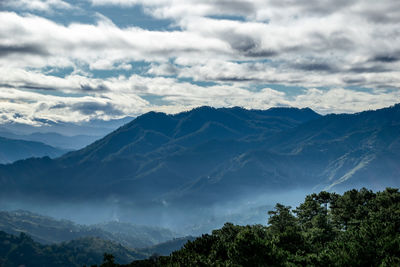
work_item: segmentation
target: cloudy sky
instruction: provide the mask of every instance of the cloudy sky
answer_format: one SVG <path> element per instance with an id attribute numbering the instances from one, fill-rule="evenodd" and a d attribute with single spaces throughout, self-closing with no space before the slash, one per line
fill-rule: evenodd
<path id="1" fill-rule="evenodd" d="M 107 119 L 138 115 L 151 110 L 173 113 L 203 105 L 218 107 L 241 106 L 247 108 L 264 109 L 275 106 L 310 107 L 322 114 L 330 113 L 355 112 L 389 106 L 400 101 L 400 1 L 394 0 L 144 0 L 0 0 L 0 123 L 13 121 L 34 124 L 43 119 L 74 122 L 96 118 Z"/>

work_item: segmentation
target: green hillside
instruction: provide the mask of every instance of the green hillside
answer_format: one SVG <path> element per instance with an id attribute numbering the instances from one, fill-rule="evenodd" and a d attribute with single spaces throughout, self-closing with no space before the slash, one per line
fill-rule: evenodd
<path id="1" fill-rule="evenodd" d="M 116 243 L 92 237 L 79 239 L 55 245 L 42 245 L 34 241 L 31 237 L 22 233 L 18 236 L 11 235 L 4 232 L 0 231 L 0 266 L 4 267 L 25 266 L 30 267 L 63 266 L 77 266 L 100 264 L 103 260 L 104 253 L 109 253 L 113 254 L 118 262 L 124 263 L 128 263 L 133 260 L 146 258 L 147 256 L 132 249 L 128 249 Z"/>

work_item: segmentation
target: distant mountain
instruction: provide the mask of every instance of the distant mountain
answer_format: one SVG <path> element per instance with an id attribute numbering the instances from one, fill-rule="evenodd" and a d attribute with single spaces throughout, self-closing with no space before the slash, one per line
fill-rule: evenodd
<path id="1" fill-rule="evenodd" d="M 47 216 L 43 216 L 35 213 L 20 210 L 10 212 L 4 211 L 0 211 L 0 231 L 4 231 L 11 234 L 17 235 L 24 233 L 32 237 L 34 240 L 43 244 L 52 244 L 59 243 L 81 238 L 92 237 L 96 237 L 118 243 L 130 248 L 142 248 L 149 247 L 175 238 L 179 235 L 167 229 L 156 227 L 143 226 L 126 223 L 112 222 L 94 225 L 79 225 L 67 220 L 57 220 Z"/>
<path id="2" fill-rule="evenodd" d="M 105 120 L 93 119 L 95 120 L 83 121 L 74 123 L 72 122 L 52 121 L 48 120 L 37 120 L 37 124 L 41 126 L 34 125 L 24 124 L 12 122 L 0 124 L 0 132 L 8 132 L 19 135 L 29 135 L 35 133 L 57 133 L 66 136 L 75 136 L 79 135 L 94 136 L 103 136 L 113 131 L 119 127 L 131 121 L 134 117 L 124 117 L 119 119 Z"/>
<path id="3" fill-rule="evenodd" d="M 188 241 L 192 241 L 196 239 L 196 237 L 191 236 L 187 236 L 185 237 L 175 238 L 171 240 L 155 245 L 150 247 L 138 249 L 138 251 L 151 256 L 151 255 L 166 256 L 170 255 L 173 252 L 181 249 Z"/>
<path id="4" fill-rule="evenodd" d="M 68 151 L 57 148 L 38 142 L 27 141 L 21 140 L 17 140 L 0 137 L 0 163 L 11 163 L 18 160 L 25 159 L 32 157 L 39 157 L 48 156 L 54 158 L 62 155 Z"/>
<path id="5" fill-rule="evenodd" d="M 135 225 L 131 223 L 121 222 L 112 221 L 112 222 L 103 223 L 92 225 L 91 224 L 90 228 L 95 229 L 100 229 L 104 231 L 112 234 L 113 240 L 118 242 L 125 246 L 133 248 L 141 248 L 153 246 L 176 238 L 180 235 L 169 230 L 165 228 L 148 226 L 140 225 Z"/>
<path id="6" fill-rule="evenodd" d="M 120 245 L 110 241 L 105 241 L 101 239 L 92 237 L 83 238 L 60 244 L 54 245 L 42 245 L 36 242 L 27 235 L 23 234 L 16 236 L 0 231 L 0 266 L 8 267 L 19 266 L 89 266 L 102 263 L 104 253 L 108 253 L 114 255 L 116 261 L 126 264 L 134 260 L 143 259 L 148 256 L 132 249 L 128 249 Z"/>
<path id="7" fill-rule="evenodd" d="M 52 132 L 40 133 L 42 132 L 36 132 L 29 134 L 25 135 L 19 134 L 15 134 L 9 131 L 0 132 L 0 136 L 5 138 L 12 139 L 30 141 L 40 142 L 55 147 L 67 150 L 75 150 L 80 149 L 84 147 L 101 138 L 102 136 L 78 135 L 70 136 L 66 136 L 58 133 Z"/>
<path id="8" fill-rule="evenodd" d="M 112 201 L 138 215 L 135 219 L 145 218 L 153 209 L 153 214 L 160 214 L 173 224 L 180 218 L 177 214 L 186 214 L 185 219 L 198 222 L 201 218 L 203 210 L 224 203 L 237 203 L 244 198 L 255 198 L 261 194 L 280 194 L 289 190 L 335 189 L 342 190 L 351 187 L 367 186 L 376 190 L 390 186 L 400 186 L 400 104 L 388 108 L 352 114 L 334 114 L 322 116 L 309 109 L 279 108 L 264 110 L 248 110 L 240 108 L 218 108 L 203 107 L 174 115 L 152 112 L 143 115 L 83 149 L 68 153 L 54 160 L 47 158 L 20 161 L 8 166 L 0 166 L 0 188 L 4 197 L 23 196 L 46 198 L 53 201 Z"/>

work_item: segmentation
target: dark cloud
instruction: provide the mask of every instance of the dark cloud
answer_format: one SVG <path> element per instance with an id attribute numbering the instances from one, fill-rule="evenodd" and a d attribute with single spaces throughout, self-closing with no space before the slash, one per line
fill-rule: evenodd
<path id="1" fill-rule="evenodd" d="M 304 0 L 300 1 L 295 1 L 302 5 L 301 8 L 302 12 L 312 14 L 323 15 L 327 15 L 335 13 L 340 11 L 350 6 L 354 3 L 353 1 L 345 0 L 337 0 L 333 1 L 329 0 Z"/>
<path id="2" fill-rule="evenodd" d="M 255 79 L 250 78 L 246 78 L 238 76 L 239 77 L 230 76 L 232 77 L 218 77 L 214 80 L 217 80 L 223 82 L 240 82 L 255 81 Z"/>
<path id="3" fill-rule="evenodd" d="M 166 74 L 171 75 L 178 75 L 179 73 L 179 69 L 175 66 L 171 64 L 167 64 L 169 65 L 166 65 L 164 70 Z"/>
<path id="4" fill-rule="evenodd" d="M 327 63 L 311 62 L 313 63 L 302 63 L 294 64 L 290 67 L 297 69 L 307 71 L 314 71 L 325 72 L 334 73 L 338 71 L 338 69 L 334 66 L 331 65 Z"/>
<path id="5" fill-rule="evenodd" d="M 231 47 L 233 49 L 237 51 L 244 56 L 257 58 L 258 57 L 262 58 L 276 56 L 278 52 L 272 50 L 260 49 L 261 46 L 258 40 L 246 35 L 231 32 L 227 32 L 222 35 L 223 39 L 227 41 Z"/>
<path id="6" fill-rule="evenodd" d="M 38 122 L 45 125 L 56 125 L 60 123 L 61 122 L 56 122 L 51 120 L 40 118 L 33 118 L 33 121 Z"/>
<path id="7" fill-rule="evenodd" d="M 372 21 L 376 23 L 386 23 L 390 22 L 391 19 L 385 14 L 380 13 L 382 12 L 375 12 L 369 11 L 368 13 L 364 13 L 363 16 L 367 17 L 369 21 Z"/>
<path id="8" fill-rule="evenodd" d="M 33 45 L 0 45 L 0 57 L 9 56 L 7 55 L 16 54 L 30 54 L 42 56 L 48 55 L 48 53 L 43 47 L 36 45 L 31 44 Z"/>
<path id="9" fill-rule="evenodd" d="M 214 6 L 216 7 L 216 11 L 222 12 L 225 14 L 231 14 L 238 15 L 236 14 L 244 15 L 246 16 L 254 13 L 256 9 L 254 5 L 251 1 L 231 0 L 218 0 L 220 1 L 215 1 Z"/>
<path id="10" fill-rule="evenodd" d="M 256 48 L 258 45 L 255 40 L 247 36 L 238 34 L 227 33 L 226 35 L 225 33 L 225 38 L 229 43 L 232 48 L 240 52 L 246 53 Z"/>
<path id="11" fill-rule="evenodd" d="M 398 1 L 392 1 L 393 3 L 388 4 L 377 9 L 370 9 L 362 10 L 362 14 L 361 12 L 360 15 L 369 21 L 379 24 L 398 23 L 398 22 L 400 18 L 400 2 Z"/>
<path id="12" fill-rule="evenodd" d="M 329 0 L 270 0 L 269 2 L 272 6 L 280 8 L 290 7 L 291 8 L 296 8 L 299 10 L 299 14 L 316 15 L 327 15 L 335 13 L 340 11 L 354 4 L 356 1 L 341 0 L 337 0 L 333 1 Z"/>
<path id="13" fill-rule="evenodd" d="M 55 90 L 55 88 L 42 86 L 40 85 L 22 85 L 24 86 L 19 86 L 19 88 L 27 89 L 38 90 L 46 90 L 50 91 Z"/>
<path id="14" fill-rule="evenodd" d="M 347 84 L 353 85 L 354 84 L 362 84 L 366 82 L 366 79 L 363 77 L 345 77 L 341 80 Z"/>
<path id="15" fill-rule="evenodd" d="M 400 54 L 380 54 L 382 55 L 377 55 L 370 60 L 370 61 L 375 62 L 389 63 L 396 62 L 400 60 Z"/>
<path id="16" fill-rule="evenodd" d="M 5 84 L 0 84 L 0 87 L 9 88 L 27 89 L 34 90 L 47 90 L 49 91 L 56 90 L 56 89 L 52 87 L 48 87 L 39 85 L 33 85 L 29 84 L 19 85 L 15 85 L 4 83 Z"/>
<path id="17" fill-rule="evenodd" d="M 84 91 L 88 92 L 95 91 L 100 92 L 109 91 L 110 89 L 106 86 L 102 84 L 101 85 L 93 86 L 86 84 L 81 84 L 80 87 L 81 90 Z"/>
<path id="18" fill-rule="evenodd" d="M 21 114 L 19 113 L 14 113 L 13 116 L 14 119 L 21 118 L 25 117 Z"/>
<path id="19" fill-rule="evenodd" d="M 381 73 L 385 72 L 390 71 L 390 70 L 384 67 L 379 65 L 374 65 L 376 66 L 359 66 L 350 68 L 349 72 L 360 73 Z"/>
<path id="20" fill-rule="evenodd" d="M 92 115 L 99 111 L 104 113 L 108 115 L 115 116 L 123 115 L 123 112 L 114 107 L 112 104 L 108 103 L 105 104 L 96 102 L 79 102 L 81 103 L 76 103 L 71 106 L 72 111 L 77 111 L 84 115 Z"/>
<path id="21" fill-rule="evenodd" d="M 61 103 L 54 105 L 49 108 L 50 109 L 62 109 L 67 107 L 68 106 L 64 103 Z"/>
<path id="22" fill-rule="evenodd" d="M 380 84 L 376 86 L 376 87 L 380 89 L 391 90 L 400 90 L 400 87 L 391 85 L 389 84 Z M 395 102 L 398 103 L 398 101 Z"/>
<path id="23" fill-rule="evenodd" d="M 91 102 L 87 101 L 85 102 L 81 102 L 70 105 L 66 103 L 58 103 L 50 107 L 49 109 L 64 109 L 68 108 L 72 110 L 73 111 L 77 111 L 82 114 L 85 115 L 92 115 L 99 111 L 103 112 L 104 114 L 111 115 L 117 115 L 115 116 L 123 115 L 123 113 L 112 105 L 111 103 L 107 103 Z"/>
<path id="24" fill-rule="evenodd" d="M 10 84 L 6 84 L 4 83 L 5 84 L 0 84 L 0 87 L 7 88 L 17 88 L 15 86 Z"/>
<path id="25" fill-rule="evenodd" d="M 246 56 L 251 57 L 258 58 L 256 57 L 263 58 L 264 58 L 276 56 L 279 54 L 275 51 L 271 50 L 262 49 L 260 50 L 252 50 L 245 53 Z"/>
<path id="26" fill-rule="evenodd" d="M 354 47 L 354 42 L 350 36 L 347 36 L 345 32 L 337 31 L 330 34 L 324 34 L 320 32 L 314 32 L 310 34 L 310 38 L 314 39 L 315 44 L 323 44 L 321 45 L 317 45 L 314 47 L 304 47 L 304 50 L 309 50 L 310 48 L 316 51 L 324 52 L 328 49 L 339 50 L 343 50 L 348 51 L 353 49 Z"/>

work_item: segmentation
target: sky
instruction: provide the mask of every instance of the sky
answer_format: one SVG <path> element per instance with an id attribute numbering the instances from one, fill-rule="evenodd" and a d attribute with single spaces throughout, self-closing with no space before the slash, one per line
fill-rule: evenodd
<path id="1" fill-rule="evenodd" d="M 94 119 L 106 120 L 142 114 L 151 110 L 174 113 L 200 106 L 227 107 L 238 106 L 251 109 L 265 109 L 278 106 L 309 107 L 322 114 L 335 113 L 350 113 L 385 107 L 400 102 L 400 1 L 392 0 L 168 0 L 0 0 L 0 123 L 16 122 L 37 125 L 45 121 L 79 122 Z"/>

